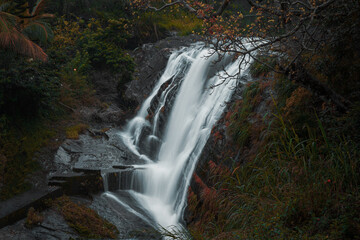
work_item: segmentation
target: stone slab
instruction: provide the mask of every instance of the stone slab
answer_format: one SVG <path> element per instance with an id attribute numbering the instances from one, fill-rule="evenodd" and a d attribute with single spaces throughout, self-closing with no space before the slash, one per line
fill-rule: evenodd
<path id="1" fill-rule="evenodd" d="M 48 199 L 53 199 L 62 196 L 63 192 L 61 187 L 53 186 L 49 186 L 51 187 L 40 189 L 33 189 L 2 202 L 0 202 L 0 228 L 1 228 L 7 225 L 12 224 L 19 220 L 26 217 L 28 210 L 32 207 L 36 209 L 46 208 L 45 207 L 44 201 Z"/>

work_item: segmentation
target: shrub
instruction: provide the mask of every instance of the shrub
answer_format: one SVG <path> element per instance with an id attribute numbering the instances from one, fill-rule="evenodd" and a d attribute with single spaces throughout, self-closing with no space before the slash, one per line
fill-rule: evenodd
<path id="1" fill-rule="evenodd" d="M 129 23 L 126 19 L 114 20 L 109 20 L 103 24 L 100 20 L 91 19 L 86 28 L 83 35 L 79 38 L 79 46 L 82 50 L 82 54 L 87 54 L 93 68 L 102 68 L 106 67 L 115 73 L 132 73 L 134 69 L 134 63 L 130 55 L 123 50 L 130 35 L 128 29 Z"/>
<path id="2" fill-rule="evenodd" d="M 9 117 L 36 117 L 44 115 L 49 115 L 53 107 L 59 96 L 58 92 L 59 84 L 58 76 L 55 68 L 52 63 L 43 63 L 29 59 L 25 59 L 8 52 L 1 52 L 0 53 L 1 58 L 0 65 L 0 112 L 7 115 Z"/>

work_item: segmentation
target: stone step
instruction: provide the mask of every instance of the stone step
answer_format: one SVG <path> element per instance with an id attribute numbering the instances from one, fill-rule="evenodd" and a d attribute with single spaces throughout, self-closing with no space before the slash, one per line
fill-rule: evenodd
<path id="1" fill-rule="evenodd" d="M 75 167 L 71 170 L 74 172 L 79 173 L 92 174 L 97 175 L 101 175 L 101 170 L 99 169 L 92 169 L 76 168 Z"/>
<path id="2" fill-rule="evenodd" d="M 48 185 L 51 186 L 62 186 L 68 181 L 60 180 L 49 180 Z"/>
<path id="3" fill-rule="evenodd" d="M 45 200 L 50 199 L 54 199 L 63 195 L 63 191 L 61 187 L 55 186 L 49 186 L 51 187 L 40 189 L 33 189 L 2 202 L 0 202 L 0 228 L 1 228 L 14 223 L 26 217 L 28 210 L 32 207 L 38 210 L 46 208 Z"/>
<path id="4" fill-rule="evenodd" d="M 66 181 L 67 179 L 76 178 L 80 178 L 85 175 L 82 173 L 68 173 L 66 174 L 57 174 L 51 177 L 50 180 L 64 180 Z"/>
<path id="5" fill-rule="evenodd" d="M 101 174 L 101 170 L 83 170 L 82 168 L 81 172 L 74 172 L 63 174 L 57 174 L 52 176 L 49 180 L 48 185 L 59 186 L 63 187 L 63 192 L 68 195 L 88 195 L 95 194 L 99 192 L 104 190 L 103 185 Z"/>
<path id="6" fill-rule="evenodd" d="M 113 168 L 118 169 L 134 169 L 134 166 L 120 165 L 116 165 L 114 166 L 113 167 Z"/>

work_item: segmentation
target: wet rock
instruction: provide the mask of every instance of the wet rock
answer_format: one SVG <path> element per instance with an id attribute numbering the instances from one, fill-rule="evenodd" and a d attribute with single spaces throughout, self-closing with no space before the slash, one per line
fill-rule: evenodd
<path id="1" fill-rule="evenodd" d="M 113 166 L 113 168 L 118 169 L 123 169 L 121 170 L 126 169 L 132 169 L 135 167 L 133 166 L 119 165 L 115 165 L 117 166 Z"/>
<path id="2" fill-rule="evenodd" d="M 142 193 L 143 191 L 142 182 L 139 182 L 139 179 L 134 175 L 138 175 L 143 174 L 143 169 L 141 168 L 137 168 L 131 167 L 133 168 L 129 168 L 123 169 L 119 171 L 112 171 L 110 170 L 104 174 L 103 175 L 106 191 L 128 190 L 133 190 Z"/>
<path id="3" fill-rule="evenodd" d="M 49 187 L 41 189 L 33 189 L 2 202 L 0 202 L 0 228 L 10 224 L 12 224 L 26 216 L 29 208 L 33 207 L 37 209 L 43 209 L 47 206 L 43 203 L 48 199 L 53 199 L 60 196 L 64 193 L 60 187 Z"/>
<path id="4" fill-rule="evenodd" d="M 43 239 L 50 240 L 69 239 L 73 238 L 74 239 L 78 238 L 78 236 L 72 228 L 70 228 L 61 215 L 52 209 L 47 209 L 49 210 L 42 211 L 41 214 L 44 218 L 41 224 L 31 229 L 25 228 L 25 219 L 19 221 L 13 225 L 5 227 L 0 230 L 0 239 L 27 240 L 33 240 Z"/>
<path id="5" fill-rule="evenodd" d="M 127 98 L 135 100 L 139 104 L 141 104 L 146 96 L 150 94 L 156 82 L 164 70 L 166 66 L 167 62 L 172 50 L 187 46 L 198 41 L 199 41 L 200 37 L 191 35 L 184 37 L 170 37 L 152 44 L 145 44 L 141 47 L 138 48 L 133 51 L 132 56 L 134 57 L 137 67 L 136 71 L 134 75 L 134 80 L 129 83 L 127 89 L 125 93 Z"/>
<path id="6" fill-rule="evenodd" d="M 139 159 L 139 157 L 129 151 L 123 143 L 118 133 L 119 129 L 109 129 L 104 133 L 105 137 L 94 137 L 94 134 L 104 136 L 98 132 L 101 130 L 89 130 L 93 133 L 89 132 L 80 136 L 78 140 L 67 139 L 59 148 L 55 156 L 55 161 L 57 170 L 56 173 L 62 173 L 71 172 L 73 168 L 92 169 L 103 169 L 110 168 L 114 165 L 122 165 L 143 164 L 144 160 Z"/>
<path id="7" fill-rule="evenodd" d="M 90 80 L 93 84 L 96 91 L 95 95 L 103 102 L 111 103 L 115 103 L 119 104 L 120 103 L 118 87 L 119 79 L 121 74 L 114 74 L 113 72 L 102 70 L 97 70 L 99 71 L 94 71 L 91 73 Z"/>
<path id="8" fill-rule="evenodd" d="M 159 240 L 163 238 L 155 231 L 153 226 L 154 220 L 148 214 L 145 210 L 143 210 L 139 204 L 128 192 L 122 191 L 116 191 L 118 192 L 106 193 L 95 196 L 90 207 L 100 213 L 107 220 L 115 225 L 119 231 L 119 235 L 118 239 L 134 239 L 139 240 L 143 239 L 150 240 Z M 120 200 L 123 204 L 119 204 L 114 198 L 115 197 Z"/>
<path id="9" fill-rule="evenodd" d="M 85 107 L 80 110 L 80 113 L 83 119 L 87 122 L 92 123 L 92 125 L 105 126 L 117 126 L 122 124 L 127 116 L 125 111 L 124 111 L 114 104 L 111 104 L 111 105 L 105 108 L 95 108 Z"/>
<path id="10" fill-rule="evenodd" d="M 62 187 L 63 191 L 66 195 L 85 195 L 90 196 L 91 194 L 95 194 L 99 192 L 104 191 L 102 179 L 100 171 L 92 170 L 85 170 L 81 172 L 77 169 L 78 172 L 72 172 L 64 174 L 57 174 L 52 176 L 49 180 L 49 186 L 58 186 Z"/>

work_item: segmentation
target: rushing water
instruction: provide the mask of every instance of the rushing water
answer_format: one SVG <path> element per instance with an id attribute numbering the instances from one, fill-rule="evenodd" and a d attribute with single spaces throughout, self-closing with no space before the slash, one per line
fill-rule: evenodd
<path id="1" fill-rule="evenodd" d="M 247 73 L 248 69 L 245 63 L 241 65 L 240 60 L 228 55 L 221 58 L 201 43 L 173 52 L 168 61 L 167 67 L 148 98 L 146 99 L 138 113 L 119 134 L 127 147 L 134 153 L 147 162 L 147 164 L 135 167 L 128 176 L 124 178 L 120 188 L 129 193 L 156 223 L 153 225 L 161 225 L 162 227 L 177 226 L 181 225 L 183 213 L 186 206 L 186 196 L 188 187 L 197 162 L 214 125 L 220 117 L 232 95 L 236 81 L 226 76 L 225 72 L 231 76 L 239 71 L 239 65 L 242 69 L 242 75 Z M 166 118 L 165 123 L 160 121 L 161 115 L 166 104 L 171 104 L 170 111 Z M 157 98 L 154 114 L 151 121 L 148 120 L 149 110 L 155 98 Z M 118 202 L 132 211 L 136 211 L 118 198 Z M 116 196 L 108 191 L 105 196 L 116 200 Z M 211 87 L 223 82 L 226 77 L 225 82 L 214 88 Z M 140 217 L 143 213 L 137 213 Z"/>

